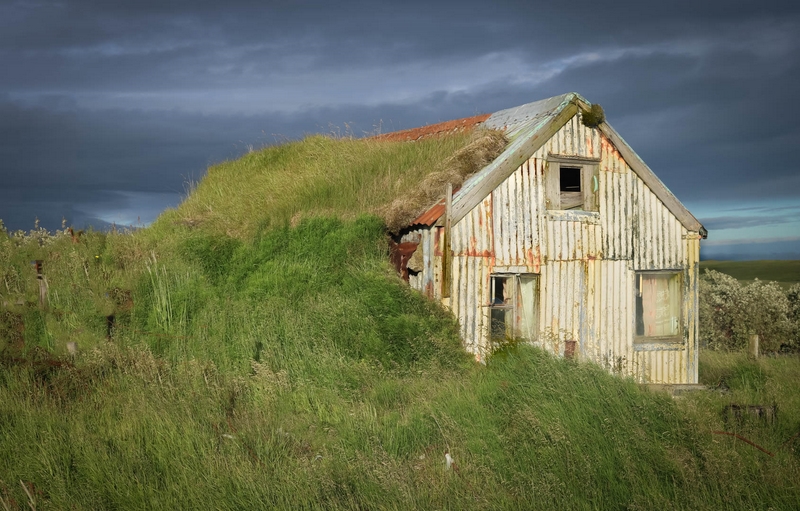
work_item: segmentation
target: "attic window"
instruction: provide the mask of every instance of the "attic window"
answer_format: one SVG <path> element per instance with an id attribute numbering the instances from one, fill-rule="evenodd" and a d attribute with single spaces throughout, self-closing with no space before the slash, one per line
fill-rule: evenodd
<path id="1" fill-rule="evenodd" d="M 559 183 L 560 189 L 560 201 L 561 209 L 567 210 L 572 209 L 582 209 L 584 201 L 581 184 L 581 167 L 565 167 L 561 166 Z"/>
<path id="2" fill-rule="evenodd" d="M 545 179 L 546 197 L 546 206 L 548 210 L 571 210 L 598 211 L 598 196 L 599 183 L 598 168 L 599 160 L 580 158 L 572 156 L 550 156 L 547 161 L 547 174 Z"/>

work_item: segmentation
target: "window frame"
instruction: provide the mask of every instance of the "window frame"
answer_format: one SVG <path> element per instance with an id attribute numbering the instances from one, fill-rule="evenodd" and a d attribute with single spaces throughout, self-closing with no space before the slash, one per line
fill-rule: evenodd
<path id="1" fill-rule="evenodd" d="M 684 320 L 684 306 L 686 294 L 684 287 L 684 271 L 681 269 L 663 269 L 659 270 L 643 270 L 634 272 L 634 313 L 633 322 L 634 344 L 641 348 L 648 344 L 663 345 L 683 345 L 685 341 L 686 328 Z M 648 276 L 669 276 L 669 279 L 677 278 L 677 289 L 679 294 L 677 298 L 678 309 L 677 312 L 677 333 L 670 335 L 655 335 L 651 336 L 638 334 L 640 306 L 642 317 L 645 313 L 644 306 L 644 301 L 640 302 L 641 286 L 640 287 L 641 278 Z"/>
<path id="2" fill-rule="evenodd" d="M 550 211 L 576 211 L 599 212 L 599 171 L 600 159 L 585 158 L 557 155 L 549 155 L 546 160 L 545 195 L 545 208 Z M 561 168 L 575 168 L 580 169 L 581 177 L 581 191 L 583 199 L 579 206 L 566 210 L 561 207 Z"/>
<path id="3" fill-rule="evenodd" d="M 502 340 L 510 338 L 519 338 L 530 342 L 535 341 L 539 331 L 540 281 L 540 274 L 524 272 L 508 272 L 496 271 L 490 274 L 490 297 L 488 306 L 489 310 L 489 337 L 491 341 Z M 532 309 L 533 319 L 533 325 L 529 325 L 531 329 L 527 334 L 532 338 L 522 337 L 519 324 L 520 312 L 520 299 L 518 295 L 522 288 L 522 280 L 532 280 L 533 289 L 531 293 L 535 304 Z M 495 311 L 503 311 L 506 315 L 503 321 L 505 331 L 502 336 L 496 335 L 493 316 Z M 502 278 L 505 282 L 504 287 L 508 287 L 510 291 L 510 296 L 504 292 L 504 300 L 499 303 L 495 302 L 497 293 L 496 289 L 497 283 Z M 511 314 L 511 323 L 509 326 L 508 315 Z"/>

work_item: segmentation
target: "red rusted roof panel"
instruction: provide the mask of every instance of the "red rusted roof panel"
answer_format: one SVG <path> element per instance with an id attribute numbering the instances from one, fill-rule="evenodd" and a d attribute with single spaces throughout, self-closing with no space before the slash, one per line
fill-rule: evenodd
<path id="1" fill-rule="evenodd" d="M 430 208 L 410 223 L 410 225 L 422 225 L 430 227 L 445 213 L 445 206 L 444 199 Z"/>
<path id="2" fill-rule="evenodd" d="M 372 138 L 376 140 L 387 141 L 413 141 L 443 134 L 460 132 L 472 130 L 479 124 L 489 118 L 491 114 L 483 114 L 476 116 L 448 121 L 436 124 L 394 132 L 378 135 Z"/>

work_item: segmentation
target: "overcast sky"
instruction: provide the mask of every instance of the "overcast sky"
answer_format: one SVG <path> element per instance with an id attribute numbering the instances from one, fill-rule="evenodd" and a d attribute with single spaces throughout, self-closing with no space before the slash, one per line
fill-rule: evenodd
<path id="1" fill-rule="evenodd" d="M 165 208 L 177 206 L 189 182 L 200 180 L 209 164 L 236 157 L 247 150 L 308 133 L 347 129 L 358 136 L 378 129 L 384 132 L 495 111 L 574 90 L 605 108 L 607 119 L 710 232 L 703 256 L 800 257 L 800 105 L 800 2 L 747 1 L 499 2 L 474 1 L 422 2 L 339 1 L 329 2 L 213 0 L 109 2 L 104 0 L 0 0 L 0 217 L 9 229 L 32 229 L 35 216 L 49 229 L 59 228 L 63 216 L 69 225 L 148 224 Z"/>

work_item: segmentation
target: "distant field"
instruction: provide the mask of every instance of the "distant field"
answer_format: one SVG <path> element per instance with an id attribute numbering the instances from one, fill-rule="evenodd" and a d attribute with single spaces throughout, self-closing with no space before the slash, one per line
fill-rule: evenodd
<path id="1" fill-rule="evenodd" d="M 800 260 L 769 260 L 747 261 L 724 261 L 708 260 L 700 262 L 701 271 L 705 269 L 715 270 L 732 276 L 744 284 L 749 283 L 756 279 L 767 281 L 775 281 L 781 283 L 782 287 L 787 288 L 796 283 L 800 282 Z"/>

